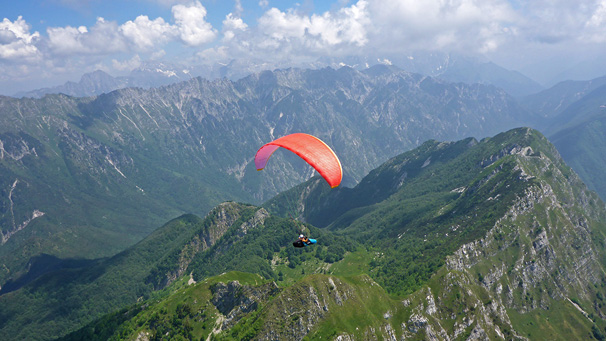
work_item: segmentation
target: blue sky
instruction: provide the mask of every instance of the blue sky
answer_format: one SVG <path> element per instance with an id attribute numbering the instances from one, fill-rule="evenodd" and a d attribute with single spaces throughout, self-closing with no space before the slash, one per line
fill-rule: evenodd
<path id="1" fill-rule="evenodd" d="M 268 0 L 241 1 L 199 0 L 0 0 L 0 94 L 11 94 L 18 91 L 60 84 L 68 80 L 77 81 L 83 73 L 101 69 L 115 76 L 125 74 L 149 60 L 195 65 L 253 60 L 260 65 L 281 67 L 302 65 L 327 57 L 334 59 L 356 57 L 372 60 L 400 58 L 420 51 L 429 52 L 461 53 L 491 61 L 543 81 L 584 63 L 596 66 L 579 78 L 606 74 L 597 61 L 606 56 L 606 0 L 360 0 L 304 1 Z"/>
<path id="2" fill-rule="evenodd" d="M 122 23 L 134 19 L 140 15 L 146 15 L 152 18 L 162 17 L 170 19 L 172 6 L 179 3 L 187 3 L 187 1 L 172 1 L 124 0 L 120 1 L 112 0 L 73 0 L 69 1 L 53 0 L 29 0 L 13 1 L 3 0 L 1 16 L 13 20 L 22 15 L 32 27 L 33 31 L 45 31 L 47 27 L 93 25 L 99 16 Z M 228 13 L 235 11 L 236 3 L 232 1 L 224 1 L 214 0 L 201 2 L 208 12 L 207 20 L 215 27 L 220 27 L 222 21 Z M 262 9 L 258 1 L 240 1 L 243 8 L 242 17 L 257 17 L 262 13 Z M 295 7 L 295 1 L 273 1 L 272 6 L 286 10 Z M 324 11 L 329 8 L 324 5 Z M 320 2 L 324 4 L 329 2 Z"/>

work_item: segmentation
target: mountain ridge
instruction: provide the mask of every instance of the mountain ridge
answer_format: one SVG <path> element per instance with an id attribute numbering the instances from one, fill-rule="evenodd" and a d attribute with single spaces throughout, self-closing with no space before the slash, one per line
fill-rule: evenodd
<path id="1" fill-rule="evenodd" d="M 78 83 L 69 81 L 62 85 L 52 87 L 19 92 L 12 97 L 29 97 L 40 98 L 47 94 L 60 93 L 78 97 L 86 97 L 99 95 L 123 88 L 132 87 L 152 88 L 166 85 L 197 77 L 213 80 L 224 78 L 236 81 L 251 75 L 270 70 L 294 68 L 319 70 L 328 67 L 336 69 L 346 66 L 363 72 L 377 65 L 388 65 L 392 68 L 439 78 L 453 82 L 490 84 L 503 89 L 513 96 L 526 95 L 540 91 L 542 87 L 531 79 L 517 71 L 509 70 L 490 62 L 485 62 L 460 55 L 428 53 L 428 54 L 393 59 L 395 64 L 387 59 L 378 59 L 371 61 L 354 57 L 346 57 L 342 60 L 332 59 L 320 60 L 314 63 L 305 63 L 298 65 L 276 65 L 272 67 L 261 61 L 251 63 L 236 59 L 224 64 L 188 66 L 156 61 L 149 61 L 132 70 L 128 76 L 113 77 L 103 71 L 98 70 L 82 75 Z"/>
<path id="2" fill-rule="evenodd" d="M 602 246 L 606 244 L 606 207 L 596 194 L 589 191 L 542 134 L 529 128 L 519 128 L 479 141 L 470 139 L 449 143 L 429 142 L 414 150 L 391 159 L 358 185 L 373 181 L 389 192 L 401 171 L 411 174 L 395 192 L 373 204 L 365 214 L 356 214 L 349 225 L 331 231 L 329 219 L 324 230 L 303 224 L 320 243 L 301 250 L 290 247 L 290 241 L 301 231 L 301 223 L 267 214 L 264 208 L 234 203 L 221 204 L 199 225 L 172 239 L 179 245 L 161 257 L 145 252 L 155 262 L 147 267 L 147 290 L 166 288 L 164 294 L 106 317 L 99 321 L 114 321 L 122 337 L 147 337 L 189 332 L 196 337 L 236 338 L 251 337 L 262 339 L 315 337 L 349 339 L 376 337 L 455 338 L 460 336 L 522 338 L 534 335 L 574 337 L 600 336 L 606 323 L 603 305 L 606 256 Z M 246 290 L 238 275 L 225 274 L 229 278 L 213 289 L 203 282 L 231 269 L 258 273 L 281 288 L 260 301 L 253 296 L 263 291 L 257 282 Z M 34 297 L 42 295 L 50 274 L 0 298 L 0 303 L 16 300 L 29 289 Z M 207 237 L 195 239 L 206 224 L 226 232 L 204 251 L 194 249 Z M 384 209 L 392 213 L 373 216 L 367 230 L 374 238 L 360 233 L 367 216 Z M 316 178 L 293 190 L 311 195 L 304 187 L 327 186 Z M 102 329 L 101 322 L 95 322 L 73 335 Z M 558 323 L 563 315 L 575 323 L 574 327 Z M 447 148 L 458 151 L 455 156 L 439 157 Z M 239 218 L 221 212 L 232 209 L 241 211 Z M 120 257 L 129 257 L 143 251 L 132 249 Z M 221 221 L 232 224 L 227 230 L 218 227 Z M 373 316 L 359 325 L 360 316 Z M 525 315 L 539 325 L 528 324 Z M 554 322 L 539 317 L 546 313 Z M 283 302 L 299 302 L 289 306 Z"/>

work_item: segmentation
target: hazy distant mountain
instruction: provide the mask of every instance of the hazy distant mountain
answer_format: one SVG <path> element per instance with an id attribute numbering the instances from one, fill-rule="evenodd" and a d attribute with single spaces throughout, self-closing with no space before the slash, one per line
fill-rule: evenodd
<path id="1" fill-rule="evenodd" d="M 163 62 L 147 62 L 130 72 L 129 76 L 125 77 L 128 81 L 128 87 L 136 87 L 149 88 L 172 84 L 190 79 L 198 75 L 192 75 L 192 71 L 190 67 L 188 67 L 176 64 L 170 64 Z"/>
<path id="2" fill-rule="evenodd" d="M 455 82 L 492 84 L 503 89 L 513 96 L 519 97 L 539 92 L 544 89 L 541 85 L 517 71 L 508 70 L 497 65 L 491 62 L 484 63 L 474 62 L 462 59 L 457 59 L 436 77 Z"/>
<path id="3" fill-rule="evenodd" d="M 161 86 L 191 79 L 190 71 L 187 67 L 156 62 L 147 62 L 130 72 L 130 76 L 114 77 L 101 70 L 98 70 L 91 73 L 84 74 L 78 83 L 72 82 L 68 82 L 63 85 L 50 88 L 45 88 L 24 92 L 17 93 L 14 97 L 27 97 L 40 98 L 48 94 L 58 94 L 60 93 L 75 97 L 84 97 L 95 96 L 110 92 L 119 89 L 130 87 L 137 87 L 148 88 Z"/>
<path id="4" fill-rule="evenodd" d="M 403 58 L 395 62 L 406 70 L 422 73 L 439 78 L 454 82 L 490 84 L 503 89 L 513 96 L 519 97 L 542 91 L 543 87 L 533 80 L 517 71 L 508 70 L 500 66 L 488 61 L 481 61 L 477 59 L 453 54 L 446 54 L 432 53 L 429 58 L 425 56 Z"/>
<path id="5" fill-rule="evenodd" d="M 558 149 L 562 156 L 567 162 L 580 176 L 590 189 L 595 190 L 602 198 L 606 198 L 606 180 L 605 176 L 606 164 L 606 105 L 600 113 L 571 127 L 559 131 L 552 135 L 551 139 Z"/>
<path id="6" fill-rule="evenodd" d="M 489 84 L 503 89 L 513 96 L 519 97 L 539 92 L 544 88 L 533 80 L 519 72 L 506 69 L 490 62 L 455 54 L 433 52 L 419 53 L 403 56 L 394 56 L 386 58 L 376 58 L 372 59 L 367 57 L 325 58 L 320 60 L 334 67 L 347 65 L 361 71 L 377 63 L 394 66 L 409 72 L 422 74 L 454 82 Z"/>
<path id="7" fill-rule="evenodd" d="M 578 100 L 573 102 L 549 121 L 549 126 L 545 129 L 547 133 L 551 134 L 577 125 L 602 115 L 606 112 L 606 77 L 598 79 L 598 82 L 594 83 L 591 90 L 588 89 L 582 97 Z"/>
<path id="8" fill-rule="evenodd" d="M 538 92 L 543 89 L 539 84 L 518 72 L 505 69 L 493 63 L 452 54 L 440 53 L 417 53 L 410 56 L 391 58 L 375 58 L 354 56 L 337 58 L 321 58 L 314 62 L 302 62 L 294 66 L 303 69 L 320 69 L 328 66 L 336 69 L 346 66 L 362 71 L 378 64 L 392 66 L 410 72 L 439 78 L 454 82 L 489 84 L 502 88 L 513 96 L 522 96 Z M 267 70 L 282 69 L 292 67 L 290 64 L 268 63 L 262 60 L 246 59 L 233 59 L 228 62 L 189 66 L 150 61 L 135 69 L 127 76 L 115 78 L 101 71 L 85 74 L 79 83 L 69 82 L 61 86 L 17 93 L 14 97 L 27 97 L 42 98 L 45 94 L 62 93 L 77 97 L 93 96 L 127 87 L 151 88 L 183 81 L 195 77 L 201 77 L 211 80 L 225 78 L 235 81 L 253 74 Z"/>
<path id="9" fill-rule="evenodd" d="M 556 75 L 551 75 L 551 78 L 549 84 L 553 84 L 565 80 L 580 80 L 580 81 L 593 79 L 598 75 L 606 74 L 606 60 L 601 56 L 594 59 L 586 59 L 575 63 L 575 64 L 563 69 L 563 71 Z M 550 62 L 545 64 L 549 66 Z M 553 73 L 553 66 L 551 71 Z"/>
<path id="10" fill-rule="evenodd" d="M 569 105 L 550 121 L 550 125 L 547 131 L 551 134 L 550 138 L 556 146 L 565 160 L 583 179 L 590 189 L 596 190 L 602 198 L 606 198 L 606 179 L 604 175 L 606 168 L 606 76 L 590 83 L 584 82 L 586 86 L 596 87 L 600 83 L 605 83 L 591 91 L 587 90 L 581 98 Z"/>
<path id="11" fill-rule="evenodd" d="M 27 97 L 40 98 L 48 94 L 56 94 L 60 93 L 76 97 L 85 97 L 98 95 L 129 86 L 129 81 L 125 78 L 115 78 L 103 71 L 97 70 L 95 72 L 84 74 L 78 83 L 72 82 L 68 82 L 63 85 L 50 88 L 44 88 L 25 92 L 21 92 L 14 95 L 16 97 Z"/>
<path id="12" fill-rule="evenodd" d="M 606 140 L 604 140 L 604 118 L 606 114 L 606 77 L 601 77 L 586 81 L 566 81 L 540 92 L 520 99 L 520 104 L 528 111 L 541 117 L 536 126 L 551 139 L 560 152 L 563 158 L 579 175 L 591 190 L 596 190 L 602 198 L 606 200 L 606 180 L 603 176 L 606 165 Z"/>
<path id="13" fill-rule="evenodd" d="M 530 95 L 520 99 L 520 103 L 528 110 L 540 116 L 548 119 L 556 117 L 565 110 L 573 103 L 579 100 L 601 86 L 606 85 L 606 76 L 586 81 L 564 81 L 550 88 L 535 94 Z"/>

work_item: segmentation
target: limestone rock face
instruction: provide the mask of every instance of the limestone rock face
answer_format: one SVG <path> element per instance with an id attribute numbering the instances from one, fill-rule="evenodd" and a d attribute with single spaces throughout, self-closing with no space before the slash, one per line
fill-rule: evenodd
<path id="1" fill-rule="evenodd" d="M 227 284 L 220 282 L 211 288 L 213 295 L 211 302 L 221 314 L 226 315 L 223 324 L 222 329 L 227 329 L 234 325 L 243 317 L 247 314 L 258 309 L 259 304 L 264 302 L 271 296 L 277 294 L 280 290 L 274 282 L 269 283 L 258 287 L 244 286 L 237 281 L 232 281 Z"/>

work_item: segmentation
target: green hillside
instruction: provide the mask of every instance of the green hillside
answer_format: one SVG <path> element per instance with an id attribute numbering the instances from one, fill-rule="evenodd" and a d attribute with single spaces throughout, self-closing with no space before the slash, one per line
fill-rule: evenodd
<path id="1" fill-rule="evenodd" d="M 139 299 L 149 297 L 153 287 L 144 281 L 151 267 L 167 252 L 181 245 L 195 227 L 201 223 L 201 219 L 190 215 L 173 220 L 133 247 L 111 258 L 98 260 L 84 267 L 60 270 L 45 275 L 15 291 L 4 293 L 0 296 L 0 325 L 3 335 L 11 335 L 11 339 L 50 339 L 70 329 L 88 322 L 92 318 L 135 302 Z"/>
<path id="2" fill-rule="evenodd" d="M 335 336 L 337 331 L 346 331 L 359 338 L 366 336 L 369 327 L 380 328 L 386 311 L 393 311 L 396 315 L 389 317 L 393 321 L 404 322 L 403 317 L 406 309 L 399 309 L 402 303 L 392 298 L 379 286 L 367 276 L 341 277 L 326 275 L 309 275 L 290 286 L 282 288 L 257 276 L 244 273 L 232 272 L 176 289 L 167 298 L 140 303 L 105 317 L 63 338 L 63 340 L 79 340 L 132 339 L 143 336 L 151 340 L 160 339 L 207 339 L 210 335 L 212 340 L 242 340 L 269 337 L 284 339 L 298 339 L 297 334 L 307 334 L 305 324 L 309 322 L 321 323 L 307 338 L 312 339 L 329 339 Z M 263 331 L 268 332 L 264 337 L 258 333 Z"/>
<path id="3" fill-rule="evenodd" d="M 428 142 L 412 151 L 393 158 L 369 174 L 353 189 L 328 190 L 322 180 L 314 179 L 268 202 L 264 208 L 228 202 L 217 206 L 204 220 L 187 215 L 166 225 L 149 238 L 115 257 L 85 267 L 50 273 L 0 297 L 0 332 L 16 339 L 46 339 L 74 332 L 67 338 L 82 339 L 100 338 L 197 339 L 210 336 L 217 339 L 366 339 L 395 337 L 452 339 L 483 338 L 601 338 L 605 331 L 606 287 L 606 213 L 603 202 L 583 184 L 541 134 L 525 127 L 479 141 L 471 139 L 448 143 Z M 294 201 L 301 219 L 324 220 L 322 229 L 270 214 L 267 209 L 279 213 Z M 292 248 L 291 242 L 302 230 L 318 240 L 318 244 L 301 249 Z M 114 310 L 119 311 L 90 322 Z"/>
<path id="4" fill-rule="evenodd" d="M 11 339 L 49 339 L 63 334 L 90 321 L 99 316 L 146 298 L 164 294 L 155 292 L 168 286 L 184 276 L 198 280 L 227 271 L 237 270 L 260 274 L 266 279 L 279 280 L 283 275 L 281 269 L 294 280 L 303 276 L 303 263 L 316 265 L 320 268 L 340 260 L 347 251 L 353 251 L 357 245 L 343 237 L 333 236 L 312 226 L 305 227 L 314 237 L 322 239 L 322 245 L 302 250 L 294 249 L 290 243 L 298 236 L 301 226 L 288 219 L 272 217 L 264 210 L 254 206 L 227 202 L 213 209 L 204 220 L 193 215 L 185 215 L 170 222 L 134 246 L 110 258 L 85 263 L 84 267 L 74 267 L 49 273 L 30 282 L 10 282 L 6 287 L 14 291 L 0 293 L 0 331 L 5 335 L 11 335 Z M 275 268 L 271 265 L 274 258 L 278 261 Z"/>
<path id="5" fill-rule="evenodd" d="M 369 247 L 385 250 L 382 258 L 373 263 L 376 267 L 373 273 L 377 281 L 391 291 L 402 294 L 409 293 L 417 289 L 443 264 L 447 256 L 464 244 L 482 237 L 507 212 L 517 199 L 536 183 L 536 178 L 524 176 L 519 164 L 519 157 L 545 157 L 556 161 L 555 150 L 539 132 L 526 129 L 516 129 L 479 142 L 470 139 L 449 143 L 427 142 L 420 147 L 390 160 L 369 174 L 353 189 L 344 188 L 334 191 L 327 190 L 321 180 L 313 180 L 305 186 L 300 186 L 266 203 L 268 209 L 278 214 L 287 215 L 280 203 L 288 202 L 285 196 L 303 198 L 295 205 L 306 209 L 299 214 L 308 221 L 338 233 L 352 236 Z"/>

